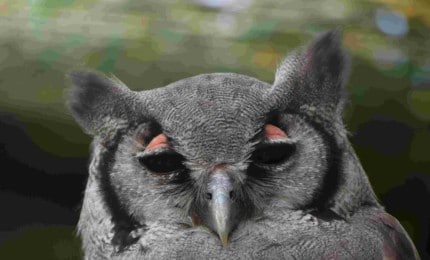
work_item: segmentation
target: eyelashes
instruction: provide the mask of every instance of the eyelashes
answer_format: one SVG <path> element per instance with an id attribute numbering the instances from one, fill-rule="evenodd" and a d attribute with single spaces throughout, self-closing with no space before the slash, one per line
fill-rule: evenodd
<path id="1" fill-rule="evenodd" d="M 287 161 L 294 153 L 296 149 L 295 144 L 287 142 L 283 142 L 281 143 L 267 143 L 259 144 L 254 151 L 251 156 L 251 161 L 258 165 L 265 165 L 269 166 L 281 164 Z"/>
<path id="2" fill-rule="evenodd" d="M 264 126 L 260 137 L 261 141 L 256 145 L 254 150 L 251 155 L 250 160 L 254 165 L 259 166 L 265 167 L 265 168 L 283 164 L 295 153 L 296 149 L 296 144 L 283 129 L 272 123 L 268 123 Z"/>
<path id="3" fill-rule="evenodd" d="M 178 153 L 170 149 L 162 149 L 164 150 L 154 153 L 147 154 L 139 157 L 138 158 L 141 165 L 153 173 L 163 175 L 184 170 L 186 169 L 184 164 L 185 158 Z"/>

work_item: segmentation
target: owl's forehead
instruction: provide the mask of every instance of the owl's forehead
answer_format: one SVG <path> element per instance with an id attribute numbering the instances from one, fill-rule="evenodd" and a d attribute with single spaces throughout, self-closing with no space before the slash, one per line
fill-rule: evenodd
<path id="1" fill-rule="evenodd" d="M 207 74 L 185 79 L 156 90 L 154 94 L 156 105 L 154 110 L 156 119 L 167 133 L 185 152 L 197 154 L 205 161 L 222 161 L 239 159 L 244 156 L 247 151 L 243 148 L 260 129 L 266 120 L 266 116 L 270 109 L 270 104 L 266 102 L 265 97 L 270 85 L 253 78 L 236 74 Z"/>
<path id="2" fill-rule="evenodd" d="M 243 75 L 231 73 L 214 73 L 210 74 L 204 74 L 180 80 L 170 84 L 163 88 L 155 89 L 160 98 L 170 103 L 182 104 L 183 102 L 191 99 L 197 102 L 197 100 L 210 102 L 214 105 L 220 105 L 227 108 L 233 107 L 239 104 L 245 105 L 248 104 L 254 105 L 263 99 L 261 95 L 266 92 L 270 85 L 257 79 Z"/>

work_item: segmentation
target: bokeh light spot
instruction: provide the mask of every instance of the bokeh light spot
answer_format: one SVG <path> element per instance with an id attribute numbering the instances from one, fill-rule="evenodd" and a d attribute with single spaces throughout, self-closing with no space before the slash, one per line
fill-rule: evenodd
<path id="1" fill-rule="evenodd" d="M 54 62 L 58 60 L 61 55 L 57 50 L 49 49 L 45 49 L 39 56 L 39 60 L 42 64 L 45 69 L 49 69 L 53 64 Z"/>
<path id="2" fill-rule="evenodd" d="M 411 81 L 413 86 L 419 88 L 430 88 L 430 65 L 426 66 L 424 66 L 415 68 L 412 73 L 411 77 Z"/>
<path id="3" fill-rule="evenodd" d="M 266 48 L 261 50 L 260 50 L 255 53 L 253 59 L 253 63 L 259 67 L 267 68 L 271 68 L 276 66 L 276 64 L 279 60 L 280 56 L 280 54 L 276 52 L 273 48 Z"/>
<path id="4" fill-rule="evenodd" d="M 409 28 L 407 19 L 402 13 L 389 10 L 381 9 L 377 9 L 375 16 L 375 21 L 378 28 L 384 33 L 391 36 L 395 36 L 400 37 L 405 36 L 408 32 Z"/>

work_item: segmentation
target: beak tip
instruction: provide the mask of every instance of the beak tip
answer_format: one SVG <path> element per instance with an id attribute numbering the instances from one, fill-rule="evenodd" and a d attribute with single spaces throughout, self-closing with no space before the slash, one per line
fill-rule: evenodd
<path id="1" fill-rule="evenodd" d="M 229 243 L 228 238 L 228 234 L 226 233 L 222 233 L 220 234 L 219 235 L 220 239 L 223 246 L 224 247 L 226 247 L 228 244 Z"/>

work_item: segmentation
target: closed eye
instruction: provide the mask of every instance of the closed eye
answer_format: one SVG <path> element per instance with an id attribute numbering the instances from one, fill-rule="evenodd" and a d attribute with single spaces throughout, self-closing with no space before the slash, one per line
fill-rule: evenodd
<path id="1" fill-rule="evenodd" d="M 185 169 L 184 161 L 184 157 L 178 153 L 170 149 L 167 149 L 156 153 L 144 154 L 138 158 L 141 165 L 142 165 L 151 172 L 159 174 L 166 174 L 179 171 Z"/>
<path id="2" fill-rule="evenodd" d="M 279 142 L 275 143 L 263 143 L 258 145 L 254 151 L 251 157 L 252 162 L 258 165 L 273 165 L 280 164 L 286 161 L 295 153 L 296 147 L 294 143 L 286 142 Z"/>

